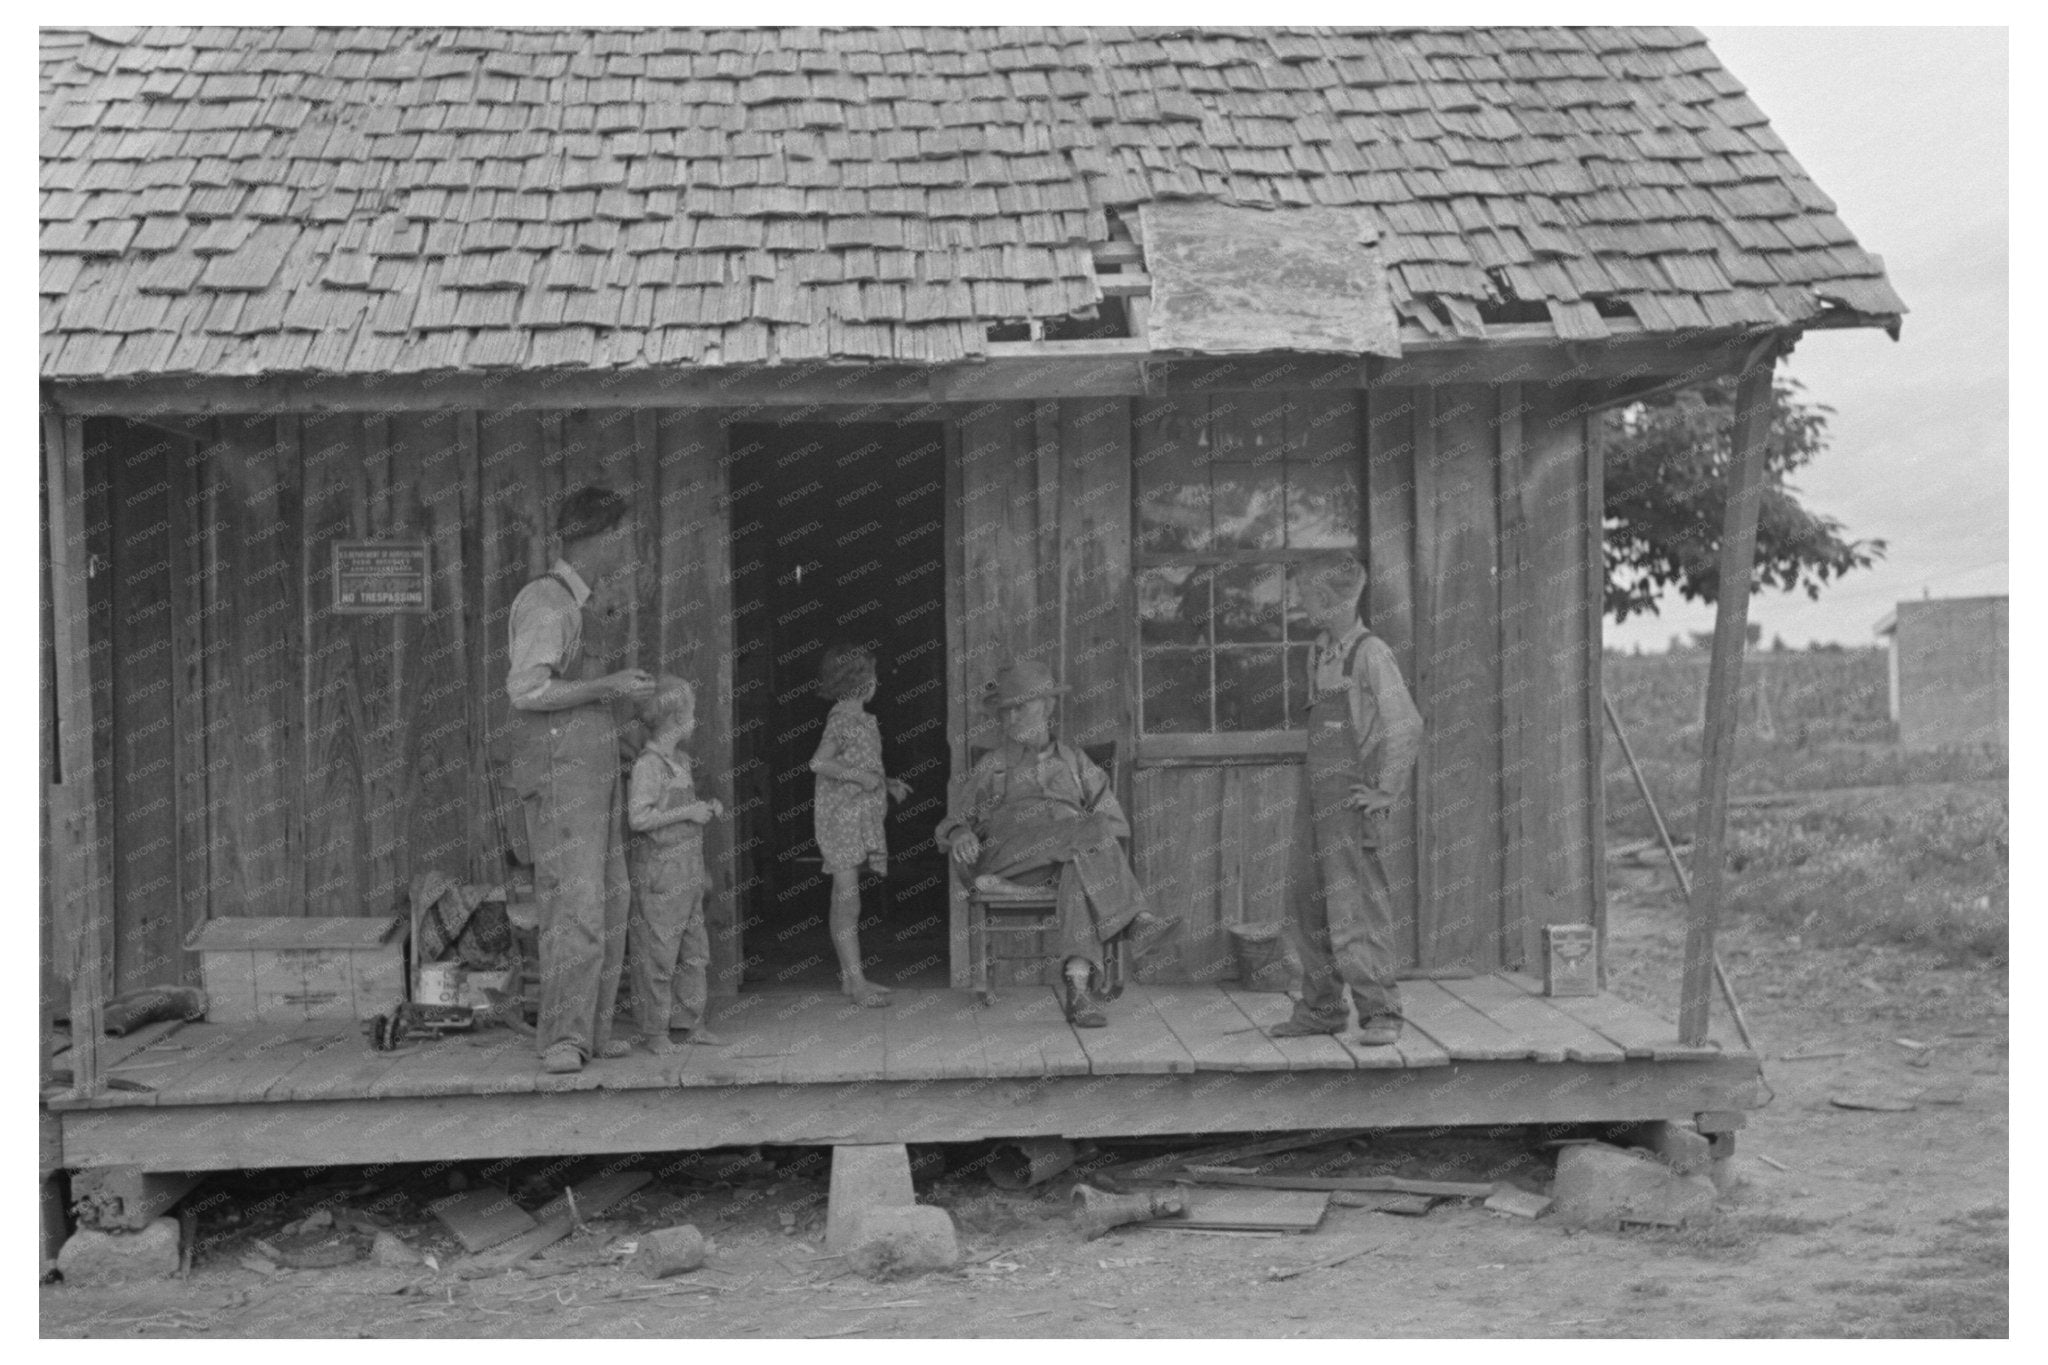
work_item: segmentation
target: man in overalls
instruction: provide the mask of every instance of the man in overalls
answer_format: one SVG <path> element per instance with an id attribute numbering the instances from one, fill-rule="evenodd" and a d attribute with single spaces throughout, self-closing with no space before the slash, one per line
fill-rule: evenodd
<path id="1" fill-rule="evenodd" d="M 1291 1018 L 1270 1030 L 1275 1037 L 1341 1033 L 1348 1021 L 1343 991 L 1347 985 L 1357 1006 L 1363 1046 L 1391 1046 L 1401 1034 L 1401 1009 L 1396 978 L 1400 964 L 1392 898 L 1379 854 L 1386 816 L 1404 791 L 1423 738 L 1423 724 L 1389 647 L 1362 624 L 1357 610 L 1367 571 L 1353 558 L 1311 567 L 1300 578 L 1303 606 L 1324 634 L 1312 662 L 1306 773 L 1318 891 L 1298 901 L 1290 929 L 1303 970 L 1302 995 Z"/>
<path id="2" fill-rule="evenodd" d="M 631 1048 L 610 1036 L 625 947 L 630 892 L 624 850 L 620 739 L 615 704 L 640 702 L 654 695 L 655 680 L 639 667 L 610 673 L 604 647 L 586 649 L 586 635 L 601 635 L 591 604 L 594 589 L 633 564 L 635 529 L 624 496 L 607 488 L 583 487 L 565 496 L 556 521 L 561 553 L 548 574 L 523 587 L 511 606 L 507 695 L 513 714 L 513 779 L 522 799 L 534 859 L 540 916 L 541 1007 L 537 1040 L 546 1072 L 577 1072 L 591 1057 L 624 1057 Z"/>

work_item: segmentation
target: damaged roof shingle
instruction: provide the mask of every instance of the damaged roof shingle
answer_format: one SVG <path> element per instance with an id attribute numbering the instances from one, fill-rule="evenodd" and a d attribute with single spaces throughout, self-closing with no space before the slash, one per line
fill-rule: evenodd
<path id="1" fill-rule="evenodd" d="M 984 353 L 989 325 L 1088 314 L 1103 298 L 1087 246 L 1146 201 L 1194 196 L 1250 207 L 1358 207 L 1376 222 L 1396 314 L 1420 327 L 1467 336 L 1518 308 L 1570 339 L 1598 338 L 1623 317 L 1654 331 L 1798 325 L 1829 315 L 1894 326 L 1904 306 L 1700 35 L 1689 29 L 322 29 L 142 28 L 41 31 L 44 376 L 122 375 L 737 364 L 817 359 L 949 362 Z"/>

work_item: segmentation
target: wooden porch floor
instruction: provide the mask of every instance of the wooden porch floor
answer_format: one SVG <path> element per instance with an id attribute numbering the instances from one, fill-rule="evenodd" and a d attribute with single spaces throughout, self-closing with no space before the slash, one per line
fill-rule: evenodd
<path id="1" fill-rule="evenodd" d="M 1052 988 L 1008 987 L 990 1008 L 975 1008 L 964 991 L 898 991 L 892 1008 L 865 1011 L 826 991 L 758 992 L 715 1003 L 712 1024 L 729 1045 L 596 1063 L 571 1076 L 542 1074 L 530 1039 L 503 1029 L 450 1037 L 398 1054 L 371 1053 L 357 1024 L 153 1026 L 129 1040 L 108 1040 L 106 1074 L 123 1083 L 87 1100 L 65 1092 L 46 1101 L 64 1122 L 66 1166 L 128 1163 L 141 1157 L 164 1170 L 300 1164 L 292 1155 L 321 1161 L 429 1159 L 438 1156 L 679 1149 L 737 1141 L 956 1140 L 959 1136 L 1220 1131 L 1347 1123 L 1494 1122 L 1682 1116 L 1696 1108 L 1742 1107 L 1757 1061 L 1744 1051 L 1678 1046 L 1675 1025 L 1610 996 L 1547 1000 L 1529 978 L 1505 973 L 1463 980 L 1403 982 L 1408 1024 L 1397 1048 L 1360 1048 L 1338 1037 L 1271 1039 L 1262 1030 L 1288 1015 L 1288 997 L 1214 985 L 1134 986 L 1108 1008 L 1109 1028 L 1078 1031 L 1065 1023 Z M 425 1156 L 403 1154 L 413 1119 L 442 1132 Z M 357 1124 L 397 1129 L 385 1143 L 365 1140 Z"/>

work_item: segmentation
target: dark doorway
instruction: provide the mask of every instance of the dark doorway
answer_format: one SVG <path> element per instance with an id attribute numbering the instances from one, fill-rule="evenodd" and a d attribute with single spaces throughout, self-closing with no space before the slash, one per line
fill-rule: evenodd
<path id="1" fill-rule="evenodd" d="M 734 426 L 730 435 L 735 623 L 734 709 L 736 834 L 753 870 L 741 898 L 746 987 L 832 986 L 838 972 L 827 926 L 829 891 L 813 836 L 811 760 L 831 704 L 815 690 L 821 655 L 835 641 L 866 645 L 876 657 L 879 686 L 869 709 L 878 717 L 888 772 L 912 785 L 910 800 L 891 807 L 886 827 L 891 862 L 887 879 L 863 876 L 861 940 L 869 978 L 888 986 L 944 987 L 949 977 L 945 867 L 933 848 L 932 831 L 943 813 L 949 766 L 946 689 L 944 431 L 939 423 L 794 423 Z"/>

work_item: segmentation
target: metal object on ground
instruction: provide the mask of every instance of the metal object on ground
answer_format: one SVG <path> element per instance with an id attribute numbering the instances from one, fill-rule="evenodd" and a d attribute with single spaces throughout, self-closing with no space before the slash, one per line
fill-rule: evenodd
<path id="1" fill-rule="evenodd" d="M 1060 1137 L 1035 1137 L 999 1145 L 991 1157 L 989 1176 L 1000 1188 L 1020 1190 L 1040 1185 L 1072 1167 L 1078 1157 L 1073 1144 Z"/>
<path id="2" fill-rule="evenodd" d="M 1077 1217 L 1085 1239 L 1092 1240 L 1119 1226 L 1151 1219 L 1178 1216 L 1186 1209 L 1182 1196 L 1175 1192 L 1146 1191 L 1133 1194 L 1112 1194 L 1084 1185 L 1076 1188 L 1073 1195 Z"/>
<path id="3" fill-rule="evenodd" d="M 1283 992 L 1298 983 L 1300 968 L 1289 951 L 1281 925 L 1233 925 L 1226 926 L 1239 981 L 1246 989 L 1269 992 Z"/>

